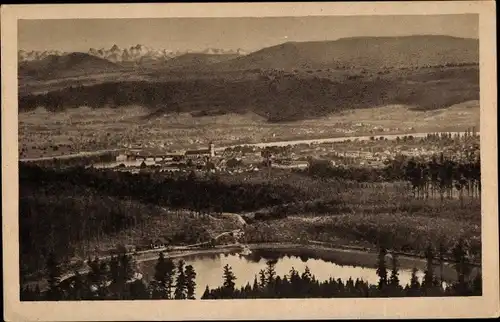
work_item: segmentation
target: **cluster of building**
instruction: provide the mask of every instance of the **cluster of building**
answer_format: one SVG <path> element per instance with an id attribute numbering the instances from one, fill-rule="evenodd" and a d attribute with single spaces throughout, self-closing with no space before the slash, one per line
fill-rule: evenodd
<path id="1" fill-rule="evenodd" d="M 206 149 L 185 150 L 177 151 L 171 151 L 167 152 L 161 151 L 150 151 L 142 149 L 135 149 L 133 148 L 122 154 L 117 157 L 116 161 L 126 161 L 142 159 L 145 160 L 151 159 L 155 161 L 157 160 L 162 161 L 180 161 L 190 159 L 211 158 L 215 156 L 215 149 L 214 145 L 211 141 Z"/>
<path id="2" fill-rule="evenodd" d="M 209 143 L 207 148 L 169 152 L 157 152 L 131 149 L 126 153 L 118 156 L 117 161 L 143 160 L 145 163 L 148 159 L 150 163 L 165 170 L 180 169 L 197 169 L 205 171 L 217 170 L 225 171 L 231 174 L 249 171 L 259 171 L 263 168 L 271 167 L 285 169 L 303 169 L 309 167 L 308 158 L 330 160 L 332 166 L 353 166 L 384 167 L 388 161 L 399 155 L 420 158 L 427 158 L 442 153 L 452 157 L 464 152 L 465 147 L 453 145 L 445 146 L 428 142 L 424 144 L 418 140 L 387 140 L 387 138 L 372 138 L 362 141 L 341 141 L 332 143 L 300 144 L 285 146 L 273 146 L 264 148 L 255 146 L 238 146 L 216 152 L 213 142 Z"/>

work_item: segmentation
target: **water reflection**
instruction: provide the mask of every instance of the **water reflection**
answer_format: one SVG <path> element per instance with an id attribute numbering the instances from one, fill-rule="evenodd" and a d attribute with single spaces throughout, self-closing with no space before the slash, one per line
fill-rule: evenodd
<path id="1" fill-rule="evenodd" d="M 301 273 L 308 267 L 318 280 L 322 281 L 327 280 L 331 277 L 337 279 L 339 278 L 345 281 L 350 278 L 354 279 L 358 278 L 373 284 L 378 283 L 378 277 L 375 268 L 363 267 L 356 267 L 352 265 L 343 265 L 304 255 L 300 256 L 284 254 L 280 256 L 277 252 L 255 252 L 247 256 L 240 255 L 236 253 L 220 254 L 207 254 L 187 256 L 183 258 L 187 263 L 193 266 L 197 274 L 196 280 L 197 286 L 196 294 L 197 298 L 201 297 L 207 284 L 211 289 L 222 285 L 223 278 L 222 277 L 223 267 L 227 264 L 231 266 L 237 279 L 235 282 L 237 287 L 245 286 L 249 282 L 251 286 L 255 278 L 258 274 L 260 270 L 265 268 L 267 261 L 271 260 L 276 263 L 275 267 L 277 274 L 281 276 L 288 275 L 292 267 Z M 141 270 L 144 275 L 145 281 L 149 281 L 154 275 L 154 267 L 157 261 L 141 262 Z M 400 269 L 399 274 L 399 278 L 403 286 L 410 282 L 411 275 L 411 270 Z M 416 273 L 421 281 L 423 277 L 423 272 Z"/>

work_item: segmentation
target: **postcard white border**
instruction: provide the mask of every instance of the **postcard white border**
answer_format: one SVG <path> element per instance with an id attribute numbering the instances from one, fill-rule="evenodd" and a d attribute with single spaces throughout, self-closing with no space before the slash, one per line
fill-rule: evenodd
<path id="1" fill-rule="evenodd" d="M 496 121 L 497 117 L 496 86 L 495 3 L 491 1 L 424 1 L 418 2 L 312 3 L 298 3 L 144 4 L 83 4 L 61 5 L 20 5 L 2 6 L 1 17 L 2 61 L 2 153 L 3 269 L 5 321 L 24 321 L 155 320 L 271 319 L 362 318 L 485 317 L 500 316 L 499 278 Z M 407 15 L 460 14 L 475 13 L 480 14 L 480 89 L 482 184 L 482 223 L 484 296 L 474 298 L 438 298 L 346 299 L 271 300 L 158 301 L 46 302 L 19 302 L 18 196 L 17 79 L 17 19 L 125 18 L 194 17 L 243 17 L 365 15 Z"/>

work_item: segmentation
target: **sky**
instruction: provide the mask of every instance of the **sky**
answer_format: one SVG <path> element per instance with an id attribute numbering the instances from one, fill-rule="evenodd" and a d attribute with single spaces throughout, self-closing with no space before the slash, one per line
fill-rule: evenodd
<path id="1" fill-rule="evenodd" d="M 479 16 L 474 14 L 467 15 L 371 16 L 335 16 L 236 18 L 158 18 L 136 19 L 88 19 L 18 20 L 18 48 L 26 50 L 42 50 L 87 51 L 91 48 L 109 48 L 115 44 L 122 48 L 127 48 L 140 44 L 159 49 L 182 50 L 202 50 L 207 48 L 234 49 L 240 48 L 247 51 L 252 51 L 290 41 L 310 41 L 333 40 L 344 37 L 369 36 L 439 35 L 447 35 L 468 38 L 479 38 Z"/>

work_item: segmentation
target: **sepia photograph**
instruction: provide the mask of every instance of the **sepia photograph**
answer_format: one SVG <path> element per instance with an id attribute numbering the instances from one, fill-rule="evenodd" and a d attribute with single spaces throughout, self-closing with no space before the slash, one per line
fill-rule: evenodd
<path id="1" fill-rule="evenodd" d="M 488 280 L 498 293 L 498 243 L 485 248 L 484 229 L 497 229 L 485 224 L 486 215 L 498 221 L 497 208 L 485 209 L 485 190 L 497 189 L 496 169 L 484 170 L 485 149 L 496 158 L 496 100 L 483 94 L 485 66 L 481 46 L 490 39 L 481 35 L 480 12 L 459 12 L 351 14 L 300 13 L 285 15 L 239 16 L 123 16 L 97 17 L 64 16 L 62 5 L 59 18 L 16 18 L 12 56 L 12 108 L 2 103 L 2 120 L 7 108 L 16 122 L 10 149 L 2 142 L 2 155 L 9 153 L 18 187 L 3 183 L 3 191 L 12 189 L 18 192 L 9 221 L 16 222 L 12 248 L 16 248 L 16 298 L 21 305 L 34 302 L 89 303 L 152 303 L 206 302 L 249 303 L 261 299 L 314 301 L 327 298 L 333 306 L 337 299 L 432 298 L 484 298 Z M 483 265 L 493 255 L 493 277 Z M 496 181 L 485 185 L 485 175 Z M 485 116 L 484 105 L 493 113 Z"/>

